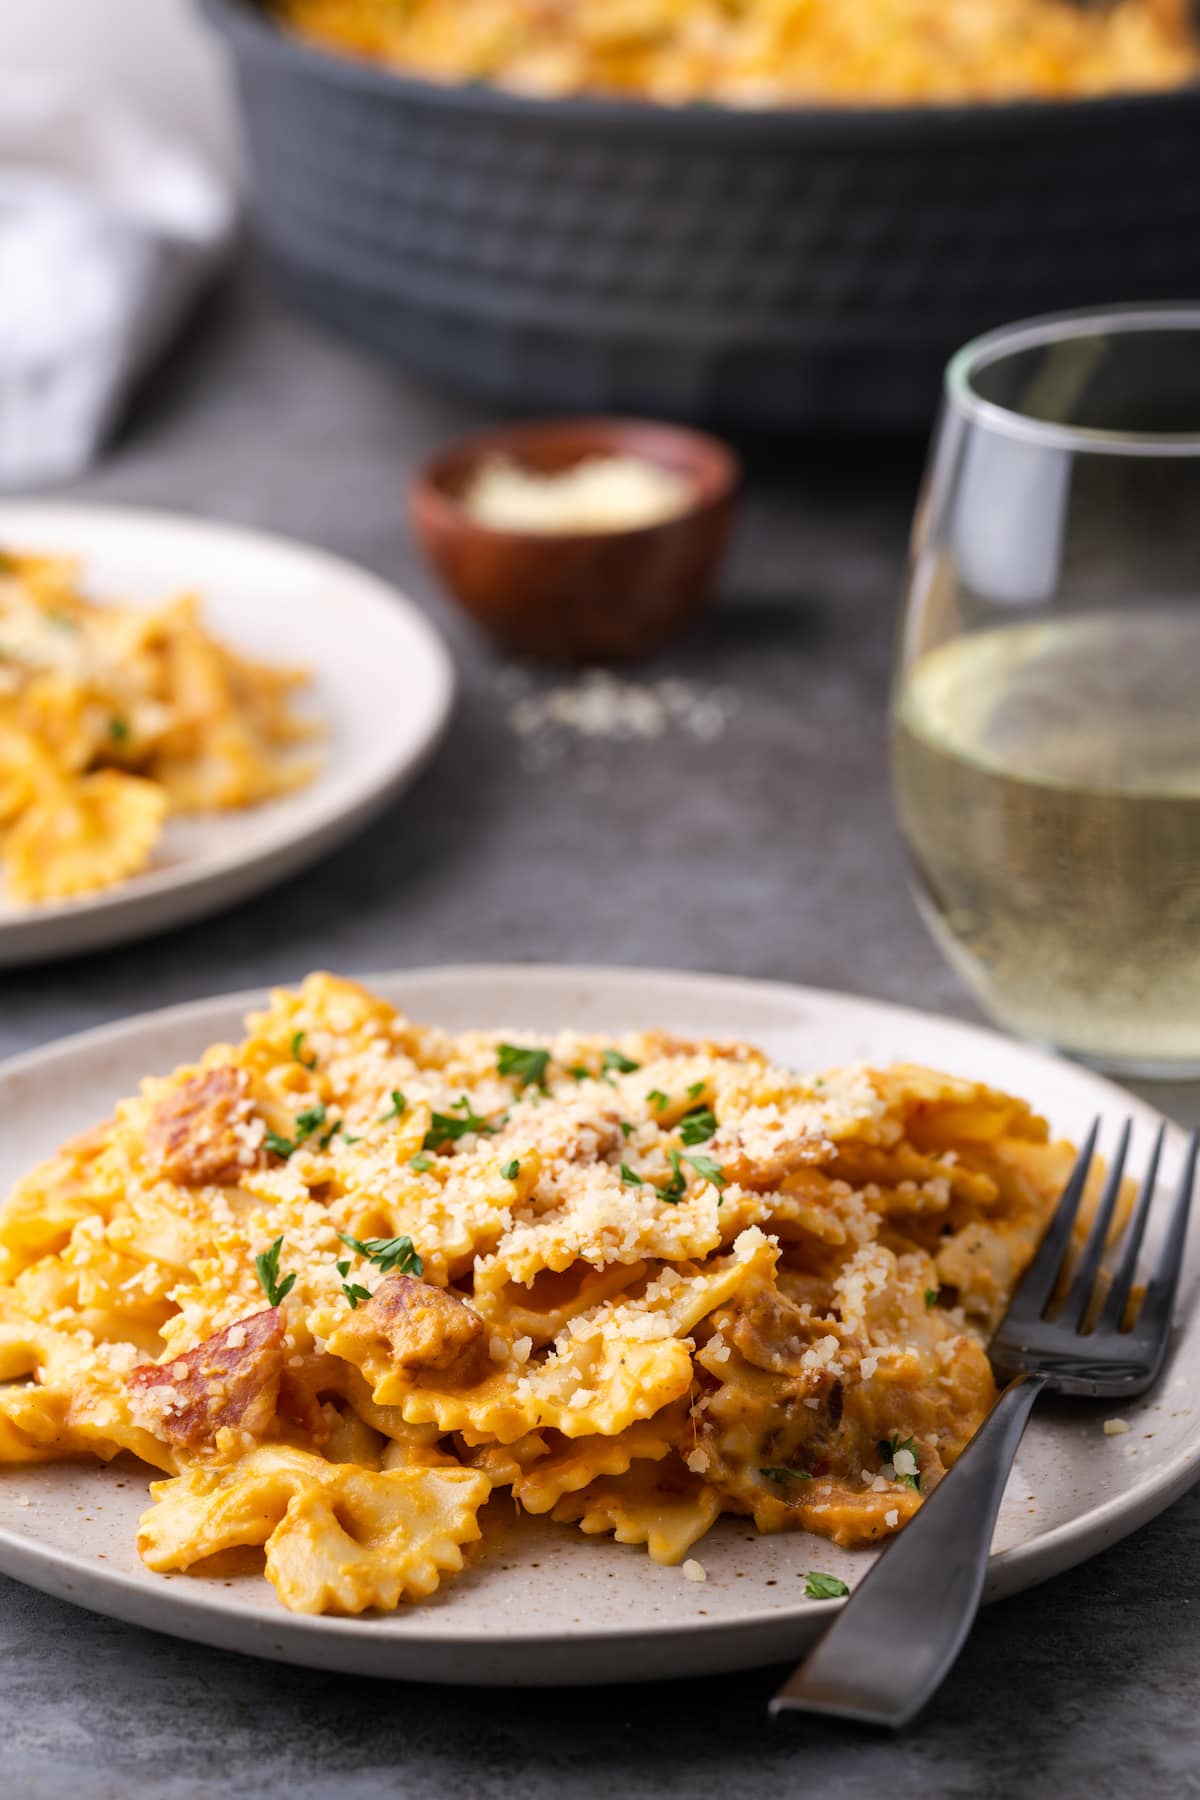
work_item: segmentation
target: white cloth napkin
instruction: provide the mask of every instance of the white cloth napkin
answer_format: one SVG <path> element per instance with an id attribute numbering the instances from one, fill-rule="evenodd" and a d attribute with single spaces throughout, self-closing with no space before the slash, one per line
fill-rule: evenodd
<path id="1" fill-rule="evenodd" d="M 26 487 L 75 475 L 97 455 L 135 379 L 165 346 L 231 244 L 237 218 L 233 196 L 194 153 L 129 112 L 64 78 L 0 74 L 0 488 Z"/>

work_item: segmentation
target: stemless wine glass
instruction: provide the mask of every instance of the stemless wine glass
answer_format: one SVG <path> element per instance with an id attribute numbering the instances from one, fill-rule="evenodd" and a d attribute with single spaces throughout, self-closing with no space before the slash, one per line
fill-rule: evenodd
<path id="1" fill-rule="evenodd" d="M 962 349 L 947 368 L 942 416 L 917 515 L 893 695 L 893 770 L 897 808 L 920 907 L 937 941 L 987 1009 L 1007 1027 L 1116 1072 L 1147 1077 L 1200 1076 L 1200 305 L 1111 309 L 1031 321 L 987 334 Z"/>

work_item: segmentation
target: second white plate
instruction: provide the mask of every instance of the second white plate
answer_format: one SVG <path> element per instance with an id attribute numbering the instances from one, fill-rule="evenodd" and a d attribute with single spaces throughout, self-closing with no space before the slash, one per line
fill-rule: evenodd
<path id="1" fill-rule="evenodd" d="M 249 810 L 169 821 L 151 868 L 118 886 L 72 900 L 32 906 L 5 897 L 0 879 L 0 967 L 105 947 L 209 914 L 290 875 L 360 828 L 410 780 L 436 743 L 448 718 L 454 690 L 453 666 L 442 641 L 413 604 L 388 584 L 355 565 L 300 543 L 178 515 L 53 503 L 0 504 L 0 545 L 79 556 L 85 588 L 97 597 L 153 606 L 186 589 L 200 594 L 204 623 L 250 656 L 308 667 L 313 678 L 303 703 L 326 727 L 320 773 L 304 790 Z"/>
<path id="2" fill-rule="evenodd" d="M 709 1576 L 702 1585 L 649 1561 L 645 1553 L 538 1519 L 515 1524 L 497 1507 L 486 1521 L 486 1554 L 428 1603 L 372 1620 L 288 1615 L 261 1577 L 153 1576 L 134 1549 L 137 1517 L 146 1504 L 146 1470 L 120 1462 L 108 1470 L 76 1464 L 0 1468 L 0 1570 L 110 1616 L 203 1642 L 323 1668 L 423 1680 L 509 1685 L 644 1679 L 732 1669 L 797 1655 L 828 1619 L 832 1605 L 803 1599 L 804 1575 L 813 1568 L 858 1581 L 872 1558 L 799 1533 L 760 1538 L 745 1520 L 724 1518 L 694 1552 Z M 413 1016 L 449 1027 L 552 1031 L 567 1025 L 606 1034 L 661 1024 L 686 1034 L 756 1040 L 782 1062 L 809 1069 L 849 1060 L 913 1059 L 989 1081 L 1030 1098 L 1059 1131 L 1078 1137 L 1100 1112 L 1108 1145 L 1126 1113 L 1135 1119 L 1133 1168 L 1142 1166 L 1158 1115 L 1098 1076 L 985 1030 L 858 998 L 781 985 L 634 970 L 487 967 L 394 974 L 373 984 Z M 1041 1406 L 1024 1443 L 1004 1503 L 994 1544 L 989 1591 L 993 1597 L 1019 1590 L 1095 1554 L 1162 1510 L 1200 1473 L 1200 1327 L 1191 1315 L 1200 1267 L 1195 1233 L 1178 1304 L 1183 1324 L 1158 1390 L 1123 1412 L 1132 1427 L 1124 1437 L 1103 1434 L 1104 1405 Z M 0 1135 L 0 1190 L 68 1136 L 96 1122 L 148 1072 L 168 1070 L 213 1042 L 241 1036 L 243 1013 L 261 996 L 241 995 L 175 1008 L 65 1041 L 0 1067 L 0 1117 L 20 1120 L 20 1130 Z M 1166 1145 L 1164 1182 L 1177 1170 L 1184 1137 L 1173 1130 Z"/>

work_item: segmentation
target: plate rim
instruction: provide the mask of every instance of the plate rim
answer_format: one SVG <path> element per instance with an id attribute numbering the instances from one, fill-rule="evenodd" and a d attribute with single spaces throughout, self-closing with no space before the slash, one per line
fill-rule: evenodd
<path id="1" fill-rule="evenodd" d="M 355 559 L 289 534 L 175 509 L 0 495 L 0 538 L 10 529 L 23 532 L 43 514 L 48 521 L 75 518 L 82 536 L 95 524 L 126 528 L 133 538 L 139 530 L 160 529 L 255 551 L 298 557 L 327 570 L 331 580 L 352 580 L 365 601 L 411 637 L 428 664 L 423 680 L 430 715 L 423 735 L 398 761 L 394 751 L 387 765 L 343 805 L 320 804 L 320 772 L 310 790 L 320 809 L 311 820 L 251 851 L 235 848 L 206 853 L 199 865 L 184 863 L 141 872 L 136 878 L 93 893 L 42 903 L 0 923 L 0 966 L 37 962 L 115 943 L 129 931 L 153 933 L 232 904 L 283 879 L 335 847 L 377 814 L 420 772 L 445 736 L 459 688 L 455 661 L 442 634 L 405 589 Z M 63 949 L 36 947 L 39 939 L 62 935 Z M 126 916 L 144 911 L 156 915 L 149 923 Z M 89 554 L 85 546 L 78 552 L 85 565 Z M 22 939 L 34 940 L 32 948 L 22 946 Z"/>
<path id="2" fill-rule="evenodd" d="M 553 988 L 616 979 L 695 993 L 697 986 L 736 1002 L 739 994 L 797 1005 L 852 1005 L 900 1024 L 907 1020 L 932 1021 L 969 1044 L 980 1039 L 1015 1051 L 1052 1071 L 1071 1070 L 1147 1124 L 1166 1123 L 1166 1147 L 1178 1155 L 1187 1139 L 1183 1127 L 1103 1075 L 989 1026 L 854 992 L 776 980 L 656 966 L 506 962 L 414 966 L 347 976 L 391 997 L 406 983 L 429 981 L 465 990 L 485 982 L 532 980 Z M 0 1525 L 0 1547 L 50 1578 L 44 1585 L 13 1571 L 14 1579 L 63 1595 L 65 1571 L 130 1598 L 130 1612 L 113 1612 L 100 1602 L 64 1596 L 101 1615 L 130 1618 L 144 1598 L 172 1618 L 149 1628 L 186 1636 L 189 1619 L 236 1622 L 250 1635 L 273 1634 L 294 1644 L 243 1647 L 292 1661 L 303 1647 L 331 1640 L 345 1646 L 387 1645 L 394 1652 L 423 1650 L 432 1643 L 417 1631 L 387 1633 L 385 1620 L 286 1614 L 259 1619 L 233 1610 L 203 1588 L 180 1594 L 165 1584 L 153 1593 L 140 1576 L 99 1567 L 88 1555 L 47 1547 L 15 1530 Z M 1189 1439 L 1132 1494 L 1114 1495 L 1028 1541 L 990 1555 L 986 1600 L 1023 1590 L 1092 1558 L 1165 1510 L 1200 1477 L 1200 1415 Z M 785 1608 L 746 1608 L 734 1618 L 696 1617 L 683 1627 L 677 1621 L 649 1618 L 638 1624 L 600 1622 L 574 1631 L 505 1630 L 503 1643 L 514 1650 L 547 1651 L 556 1643 L 594 1644 L 602 1651 L 686 1636 L 705 1639 L 803 1630 L 814 1617 L 832 1618 L 843 1602 L 815 1602 L 799 1597 Z M 129 1015 L 54 1039 L 0 1061 L 0 1091 L 11 1078 L 37 1073 L 66 1053 L 84 1053 L 116 1040 L 130 1040 L 157 1026 L 197 1026 L 198 1043 L 207 1017 L 262 1006 L 271 991 L 263 986 L 207 996 Z M 438 1625 L 436 1653 L 480 1648 L 492 1640 L 478 1630 Z M 1176 1342 L 1200 1335 L 1200 1318 L 1194 1308 Z M 472 1676 L 426 1677 L 471 1682 Z M 720 1666 L 751 1666 L 753 1658 Z M 590 1679 L 562 1674 L 556 1680 Z M 419 1623 L 419 1612 L 402 1619 Z"/>

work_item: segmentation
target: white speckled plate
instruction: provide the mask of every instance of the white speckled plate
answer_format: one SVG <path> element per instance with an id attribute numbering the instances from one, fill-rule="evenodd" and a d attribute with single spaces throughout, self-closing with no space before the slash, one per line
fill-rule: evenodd
<path id="1" fill-rule="evenodd" d="M 500 1685 L 598 1682 L 727 1670 L 792 1656 L 808 1643 L 831 1606 L 802 1599 L 804 1573 L 815 1568 L 857 1580 L 872 1557 L 797 1534 L 759 1538 L 745 1521 L 723 1519 L 695 1552 L 708 1573 L 703 1585 L 651 1563 L 644 1553 L 537 1519 L 515 1526 L 503 1504 L 486 1523 L 487 1554 L 429 1603 L 368 1621 L 287 1615 L 262 1578 L 158 1577 L 143 1569 L 133 1549 L 136 1519 L 145 1502 L 146 1470 L 131 1463 L 106 1469 L 77 1465 L 0 1468 L 0 1570 L 94 1610 L 191 1639 L 308 1665 L 374 1675 Z M 1100 1111 L 1108 1140 L 1126 1112 L 1135 1117 L 1134 1167 L 1144 1154 L 1158 1116 L 1102 1078 L 990 1032 L 863 999 L 781 985 L 637 970 L 482 967 L 392 974 L 374 984 L 413 1016 L 447 1026 L 612 1031 L 660 1024 L 688 1033 L 755 1039 L 781 1061 L 806 1069 L 852 1059 L 913 1059 L 990 1081 L 1029 1097 L 1060 1131 L 1076 1135 Z M 1024 1443 L 996 1531 L 989 1594 L 1011 1594 L 1095 1554 L 1161 1511 L 1200 1473 L 1200 1331 L 1190 1313 L 1200 1273 L 1196 1235 L 1180 1298 L 1181 1329 L 1158 1391 L 1126 1411 L 1130 1433 L 1106 1438 L 1103 1405 L 1042 1406 Z M 147 1072 L 168 1070 L 211 1042 L 239 1036 L 241 1016 L 260 996 L 240 995 L 162 1011 L 65 1041 L 0 1067 L 0 1117 L 21 1127 L 0 1134 L 0 1189 L 70 1134 L 95 1122 Z M 1163 1180 L 1177 1168 L 1183 1134 L 1170 1133 Z"/>
<path id="2" fill-rule="evenodd" d="M 189 589 L 201 595 L 203 620 L 216 634 L 250 655 L 309 668 L 313 680 L 301 703 L 326 729 L 320 772 L 307 788 L 249 810 L 169 821 L 148 870 L 114 887 L 67 901 L 30 906 L 5 895 L 0 862 L 0 967 L 109 946 L 211 913 L 297 871 L 357 830 L 409 781 L 438 740 L 449 713 L 454 687 L 453 665 L 439 637 L 412 603 L 383 581 L 350 563 L 300 543 L 172 514 L 65 504 L 0 503 L 0 546 L 79 556 L 85 588 L 95 596 L 151 606 Z"/>

